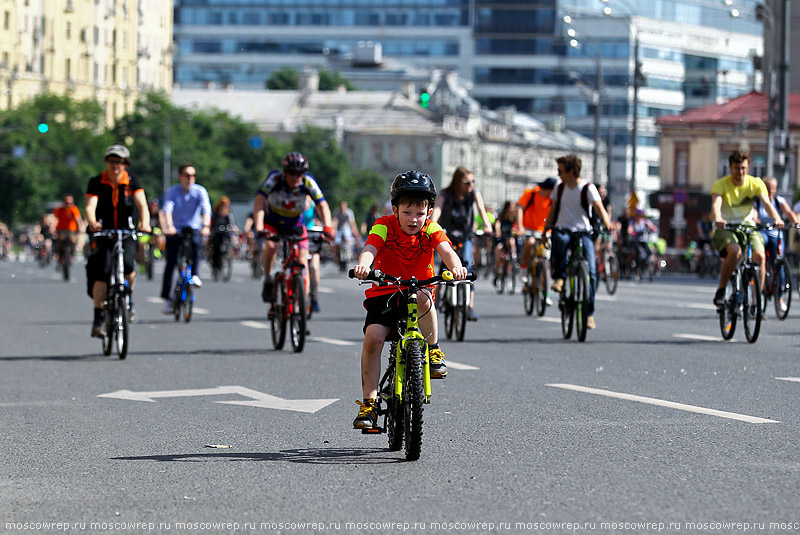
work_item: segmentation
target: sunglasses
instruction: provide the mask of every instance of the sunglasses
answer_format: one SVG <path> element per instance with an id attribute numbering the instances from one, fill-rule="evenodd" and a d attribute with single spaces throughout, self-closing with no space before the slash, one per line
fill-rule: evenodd
<path id="1" fill-rule="evenodd" d="M 113 165 L 124 164 L 125 164 L 127 160 L 116 158 L 108 158 L 105 160 Z"/>
<path id="2" fill-rule="evenodd" d="M 188 174 L 190 173 L 183 173 L 183 175 L 190 178 L 192 177 L 196 177 L 196 173 Z"/>
<path id="3" fill-rule="evenodd" d="M 469 181 L 464 181 L 463 184 L 467 185 L 471 185 L 475 183 L 474 179 Z"/>

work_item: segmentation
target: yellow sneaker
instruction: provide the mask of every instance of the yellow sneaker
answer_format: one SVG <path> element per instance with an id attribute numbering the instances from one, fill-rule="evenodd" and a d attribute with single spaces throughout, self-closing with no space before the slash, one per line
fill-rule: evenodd
<path id="1" fill-rule="evenodd" d="M 557 293 L 561 293 L 563 288 L 564 283 L 564 279 L 563 278 L 559 278 L 554 280 L 551 286 L 552 291 Z"/>
<path id="2" fill-rule="evenodd" d="M 357 417 L 353 420 L 353 429 L 370 429 L 376 427 L 378 417 L 376 400 L 373 398 L 363 400 L 363 402 L 356 399 L 356 402 L 360 407 Z"/>
<path id="3" fill-rule="evenodd" d="M 436 348 L 429 351 L 430 369 L 430 377 L 433 379 L 442 379 L 446 377 L 448 372 L 443 353 L 440 348 Z"/>

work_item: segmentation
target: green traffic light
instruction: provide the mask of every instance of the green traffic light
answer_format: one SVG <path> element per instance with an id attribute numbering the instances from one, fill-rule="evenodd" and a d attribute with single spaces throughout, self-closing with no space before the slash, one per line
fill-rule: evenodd
<path id="1" fill-rule="evenodd" d="M 429 93 L 428 92 L 424 92 L 420 94 L 420 104 L 422 108 L 428 108 L 430 99 L 431 98 Z"/>
<path id="2" fill-rule="evenodd" d="M 40 123 L 37 128 L 38 128 L 38 131 L 43 134 L 48 132 L 49 130 L 49 125 L 45 123 Z"/>

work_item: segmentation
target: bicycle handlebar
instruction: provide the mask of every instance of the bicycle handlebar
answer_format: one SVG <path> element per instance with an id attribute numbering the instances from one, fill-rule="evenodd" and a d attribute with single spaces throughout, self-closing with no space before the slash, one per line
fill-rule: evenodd
<path id="1" fill-rule="evenodd" d="M 151 232 L 143 232 L 138 230 L 118 229 L 102 229 L 104 230 L 97 231 L 90 234 L 92 238 L 101 237 L 116 237 L 118 232 L 122 233 L 123 237 L 128 236 L 136 237 L 145 236 L 151 236 L 155 235 Z"/>
<path id="2" fill-rule="evenodd" d="M 419 280 L 413 277 L 410 279 L 404 279 L 383 273 L 379 270 L 371 270 L 364 281 L 371 281 L 384 284 L 394 284 L 411 288 L 416 288 L 440 283 L 444 283 L 453 281 L 453 277 L 451 271 L 445 271 L 440 275 L 435 276 L 425 280 Z M 467 281 L 475 281 L 477 278 L 477 274 L 471 271 L 464 280 Z M 347 273 L 350 279 L 356 278 L 353 268 Z"/>
<path id="3" fill-rule="evenodd" d="M 590 236 L 594 234 L 594 230 L 584 230 L 580 229 L 576 230 L 572 230 L 559 226 L 555 226 L 557 227 L 552 227 L 552 230 L 562 232 L 568 233 L 571 235 L 586 235 Z"/>

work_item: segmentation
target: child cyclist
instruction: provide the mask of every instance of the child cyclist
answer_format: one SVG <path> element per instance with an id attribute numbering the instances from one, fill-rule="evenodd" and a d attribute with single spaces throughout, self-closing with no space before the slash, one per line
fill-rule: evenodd
<path id="1" fill-rule="evenodd" d="M 452 272 L 455 280 L 464 280 L 468 272 L 462 264 L 441 226 L 430 220 L 436 198 L 436 188 L 430 176 L 418 171 L 409 171 L 395 176 L 390 193 L 393 215 L 383 216 L 375 221 L 354 270 L 355 278 L 365 280 L 374 261 L 374 268 L 384 273 L 405 279 L 413 277 L 423 280 L 434 276 L 434 251 L 438 252 L 444 262 Z M 361 367 L 363 397 L 358 414 L 353 423 L 355 429 L 376 427 L 378 417 L 376 400 L 381 368 L 381 353 L 385 339 L 397 328 L 397 323 L 405 317 L 407 311 L 404 296 L 395 286 L 372 286 L 366 290 L 364 306 L 367 311 L 364 330 L 365 336 L 362 348 Z M 444 378 L 447 373 L 444 356 L 438 345 L 437 318 L 430 289 L 417 292 L 420 327 L 429 345 L 430 368 L 431 378 Z"/>

